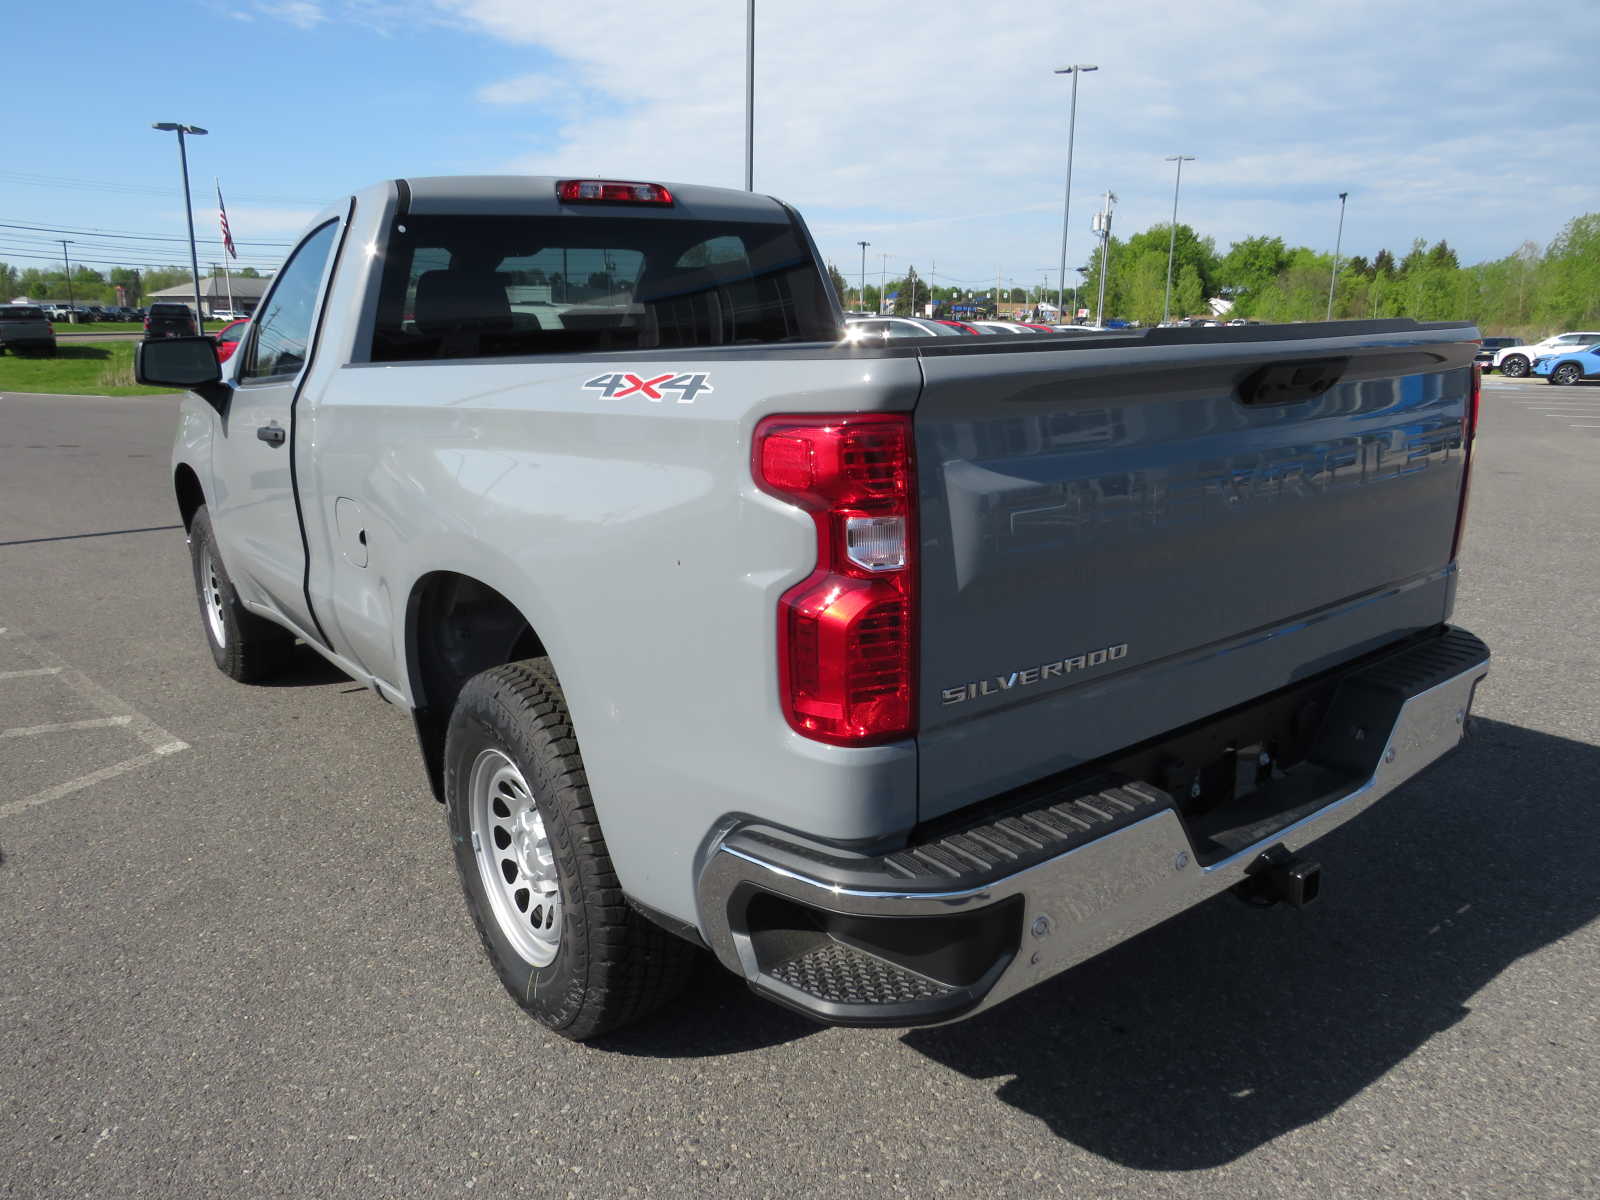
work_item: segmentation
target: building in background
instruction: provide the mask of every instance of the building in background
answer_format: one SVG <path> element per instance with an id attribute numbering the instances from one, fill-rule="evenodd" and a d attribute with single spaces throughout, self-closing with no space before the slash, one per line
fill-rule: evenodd
<path id="1" fill-rule="evenodd" d="M 251 314 L 272 282 L 270 277 L 243 277 L 235 275 L 231 281 L 232 309 Z M 229 282 L 220 276 L 208 276 L 201 279 L 201 302 L 205 309 L 203 316 L 208 317 L 215 313 L 229 308 Z M 147 294 L 143 299 L 146 304 L 160 301 L 193 303 L 195 289 L 191 281 L 180 285 Z"/>

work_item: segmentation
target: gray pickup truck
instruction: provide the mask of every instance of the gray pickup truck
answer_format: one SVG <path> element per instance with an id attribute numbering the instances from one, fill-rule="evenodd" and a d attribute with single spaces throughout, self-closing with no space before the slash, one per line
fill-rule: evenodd
<path id="1" fill-rule="evenodd" d="M 0 304 L 0 353 L 56 355 L 57 347 L 54 331 L 42 307 L 36 305 L 16 304 Z"/>
<path id="2" fill-rule="evenodd" d="M 468 909 L 495 970 L 520 1005 L 567 1037 L 591 1037 L 641 1016 L 679 989 L 702 947 L 766 997 L 828 1023 L 902 1026 L 948 1021 L 996 1004 L 1225 889 L 1262 903 L 1311 901 L 1322 875 L 1303 850 L 1456 747 L 1489 651 L 1450 621 L 1479 393 L 1472 326 L 1401 321 L 852 343 L 809 234 L 794 209 L 770 197 L 703 187 L 532 176 L 393 180 L 339 201 L 300 238 L 225 368 L 206 337 L 145 341 L 137 354 L 141 382 L 185 389 L 171 478 L 190 544 L 202 626 L 218 667 L 241 682 L 269 676 L 300 641 L 413 716 L 426 770 L 445 812 Z"/>

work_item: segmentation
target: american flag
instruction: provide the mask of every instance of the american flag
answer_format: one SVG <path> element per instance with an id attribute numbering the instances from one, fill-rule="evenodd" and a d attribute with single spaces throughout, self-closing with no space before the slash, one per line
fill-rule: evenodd
<path id="1" fill-rule="evenodd" d="M 217 182 L 217 190 L 219 209 L 220 226 L 223 244 L 228 254 L 234 259 L 238 257 L 235 245 L 232 239 L 225 207 L 220 187 L 220 182 Z"/>

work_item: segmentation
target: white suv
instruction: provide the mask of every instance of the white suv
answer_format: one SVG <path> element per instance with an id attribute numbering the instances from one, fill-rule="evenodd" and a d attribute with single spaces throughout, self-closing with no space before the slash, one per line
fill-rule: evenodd
<path id="1" fill-rule="evenodd" d="M 1510 377 L 1519 378 L 1528 375 L 1532 362 L 1540 356 L 1566 350 L 1583 349 L 1600 342 L 1600 331 L 1570 332 L 1554 335 L 1536 344 L 1508 346 L 1496 352 L 1491 367 Z"/>

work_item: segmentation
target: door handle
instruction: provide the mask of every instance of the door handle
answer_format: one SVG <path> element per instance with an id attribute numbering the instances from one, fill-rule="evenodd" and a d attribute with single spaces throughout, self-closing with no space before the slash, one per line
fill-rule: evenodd
<path id="1" fill-rule="evenodd" d="M 272 446 L 282 445 L 286 439 L 286 430 L 275 423 L 260 427 L 256 431 L 258 439 Z"/>

